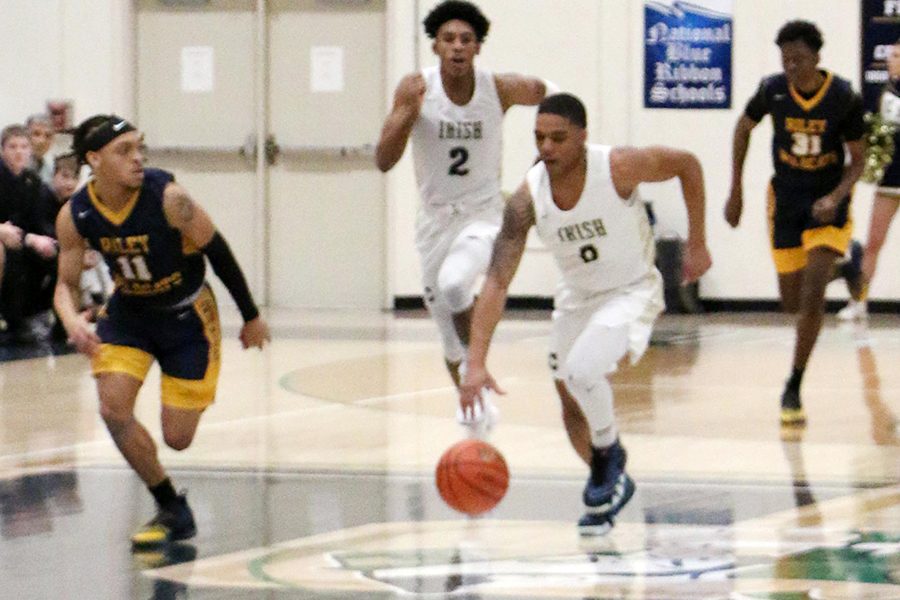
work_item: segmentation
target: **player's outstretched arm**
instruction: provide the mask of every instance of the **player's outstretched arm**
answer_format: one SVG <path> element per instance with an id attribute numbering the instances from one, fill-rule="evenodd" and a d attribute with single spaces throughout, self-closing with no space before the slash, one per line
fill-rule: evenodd
<path id="1" fill-rule="evenodd" d="M 375 159 L 377 167 L 383 172 L 387 172 L 399 161 L 403 154 L 414 125 L 419 115 L 426 89 L 425 80 L 421 73 L 414 73 L 407 76 L 399 83 L 394 96 L 394 103 L 391 111 L 386 119 L 376 148 Z"/>
<path id="2" fill-rule="evenodd" d="M 471 407 L 484 387 L 503 393 L 486 369 L 485 362 L 492 335 L 504 311 L 509 285 L 518 267 L 525 248 L 528 231 L 535 222 L 532 199 L 525 183 L 506 202 L 502 227 L 494 244 L 491 262 L 482 288 L 473 310 L 466 374 L 460 388 L 460 403 L 464 412 Z"/>
<path id="3" fill-rule="evenodd" d="M 190 241 L 204 252 L 216 274 L 226 287 L 236 303 L 244 321 L 240 335 L 240 339 L 244 348 L 256 347 L 261 349 L 271 338 L 267 324 L 260 316 L 242 271 L 223 236 L 217 231 L 209 215 L 198 205 L 194 203 L 187 191 L 177 183 L 169 183 L 164 191 L 164 208 L 167 219 L 172 226 L 179 230 Z"/>
<path id="4" fill-rule="evenodd" d="M 688 234 L 683 261 L 683 282 L 691 282 L 696 280 L 711 267 L 711 259 L 706 245 L 705 226 L 705 189 L 702 168 L 696 156 L 689 152 L 661 145 L 642 148 L 621 147 L 614 149 L 610 158 L 614 185 L 621 196 L 628 199 L 639 183 L 646 182 L 659 182 L 675 178 L 679 179 L 688 217 Z"/>
<path id="5" fill-rule="evenodd" d="M 90 356 L 96 352 L 100 344 L 100 339 L 91 329 L 85 318 L 79 313 L 80 281 L 83 265 L 85 245 L 84 239 L 79 235 L 73 221 L 68 201 L 61 209 L 56 219 L 56 227 L 59 246 L 57 283 L 54 292 L 54 307 L 71 342 L 78 351 Z"/>

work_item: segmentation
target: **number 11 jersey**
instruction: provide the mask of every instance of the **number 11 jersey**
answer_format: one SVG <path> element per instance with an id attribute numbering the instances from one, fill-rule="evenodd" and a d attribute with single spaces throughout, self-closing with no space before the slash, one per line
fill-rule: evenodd
<path id="1" fill-rule="evenodd" d="M 115 295 L 124 306 L 137 309 L 146 307 L 159 308 L 173 307 L 190 298 L 200 289 L 205 277 L 205 261 L 202 253 L 167 222 L 163 207 L 163 196 L 166 185 L 175 179 L 172 174 L 159 169 L 145 168 L 141 187 L 121 210 L 114 211 L 100 201 L 95 194 L 93 180 L 75 193 L 70 201 L 71 213 L 77 231 L 92 247 L 100 252 L 109 268 L 115 285 Z"/>

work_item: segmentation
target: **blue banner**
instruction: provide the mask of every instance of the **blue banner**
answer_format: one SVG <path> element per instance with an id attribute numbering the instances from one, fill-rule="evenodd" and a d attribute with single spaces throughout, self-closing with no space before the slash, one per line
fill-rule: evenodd
<path id="1" fill-rule="evenodd" d="M 645 74 L 644 107 L 649 108 L 707 109 L 727 109 L 731 107 L 732 51 L 733 21 L 731 0 L 697 0 L 690 2 L 675 0 L 645 0 Z"/>
<path id="2" fill-rule="evenodd" d="M 892 46 L 900 37 L 900 0 L 862 0 L 861 71 L 861 88 L 866 112 L 877 112 L 880 94 L 888 79 L 886 60 Z"/>

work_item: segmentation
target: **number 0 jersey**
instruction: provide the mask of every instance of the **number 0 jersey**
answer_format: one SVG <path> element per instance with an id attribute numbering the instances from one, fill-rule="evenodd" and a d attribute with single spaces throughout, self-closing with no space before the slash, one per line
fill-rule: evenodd
<path id="1" fill-rule="evenodd" d="M 193 296 L 204 282 L 205 266 L 204 255 L 168 223 L 163 208 L 163 195 L 166 185 L 174 180 L 172 173 L 147 167 L 141 187 L 121 210 L 113 211 L 97 198 L 92 180 L 70 199 L 71 214 L 78 233 L 95 249 L 102 254 L 115 284 L 115 296 L 127 306 L 133 308 L 163 308 L 175 306 Z"/>
<path id="2" fill-rule="evenodd" d="M 629 199 L 619 197 L 612 180 L 609 159 L 612 147 L 588 144 L 586 148 L 587 171 L 583 191 L 575 206 L 569 210 L 562 210 L 554 203 L 548 173 L 543 162 L 535 164 L 525 176 L 534 203 L 536 228 L 541 240 L 552 252 L 562 274 L 556 297 L 556 308 L 564 310 L 576 307 L 585 297 L 621 288 L 637 281 L 654 271 L 655 246 L 646 210 L 635 191 Z"/>
<path id="3" fill-rule="evenodd" d="M 471 204 L 482 204 L 487 200 L 501 195 L 502 125 L 503 113 L 493 74 L 487 70 L 475 69 L 475 88 L 472 98 L 464 107 L 454 104 L 445 93 L 438 65 L 423 70 L 426 88 L 422 106 L 411 135 L 416 178 L 422 200 L 426 205 Z"/>
<path id="4" fill-rule="evenodd" d="M 849 82 L 827 71 L 822 71 L 826 81 L 811 98 L 804 98 L 787 80 L 784 74 L 773 75 L 762 80 L 757 92 L 747 105 L 744 114 L 757 123 L 767 114 L 771 114 L 773 126 L 772 154 L 775 170 L 774 184 L 776 189 L 803 189 L 820 190 L 822 195 L 833 189 L 842 178 L 845 160 L 843 142 L 859 140 L 864 134 L 862 101 Z"/>

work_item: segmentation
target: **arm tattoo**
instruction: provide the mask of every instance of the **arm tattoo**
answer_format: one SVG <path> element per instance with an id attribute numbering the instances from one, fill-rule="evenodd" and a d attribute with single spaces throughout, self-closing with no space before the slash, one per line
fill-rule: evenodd
<path id="1" fill-rule="evenodd" d="M 496 277 L 498 281 L 506 285 L 510 282 L 516 271 L 525 247 L 528 231 L 535 222 L 533 206 L 528 195 L 520 191 L 513 195 L 508 201 L 505 208 L 502 227 L 495 242 L 488 275 Z"/>
<path id="2" fill-rule="evenodd" d="M 176 199 L 177 205 L 177 210 L 179 218 L 184 223 L 190 222 L 193 218 L 194 214 L 194 208 L 190 196 L 185 193 L 179 192 Z"/>

